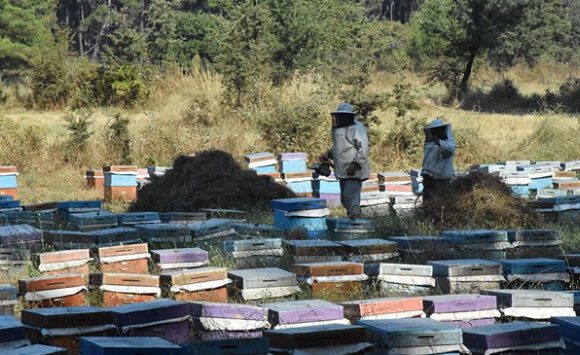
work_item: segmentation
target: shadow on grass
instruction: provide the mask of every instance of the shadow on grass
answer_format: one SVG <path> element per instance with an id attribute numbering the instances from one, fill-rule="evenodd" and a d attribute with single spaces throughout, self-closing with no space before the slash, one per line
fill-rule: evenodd
<path id="1" fill-rule="evenodd" d="M 530 96 L 523 96 L 512 81 L 508 79 L 500 83 L 495 84 L 489 92 L 478 90 L 472 92 L 461 102 L 461 108 L 465 110 L 489 113 L 520 114 L 528 114 L 532 112 L 563 113 L 580 113 L 580 79 L 570 76 L 560 87 L 556 93 L 549 90 L 542 94 L 534 94 Z"/>

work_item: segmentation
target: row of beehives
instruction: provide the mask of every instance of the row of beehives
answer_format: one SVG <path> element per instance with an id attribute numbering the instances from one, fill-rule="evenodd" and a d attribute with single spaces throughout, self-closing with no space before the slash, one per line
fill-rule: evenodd
<path id="1" fill-rule="evenodd" d="M 210 302 L 161 300 L 129 304 L 110 308 L 92 307 L 59 307 L 22 310 L 21 322 L 10 316 L 0 316 L 0 349 L 6 354 L 15 347 L 21 347 L 13 354 L 39 354 L 39 347 L 25 347 L 31 343 L 59 347 L 47 349 L 46 354 L 226 354 L 421 354 L 468 353 L 577 354 L 579 349 L 580 317 L 576 317 L 573 306 L 573 294 L 549 291 L 513 290 L 487 290 L 478 295 L 471 294 L 418 297 L 369 299 L 336 303 L 319 300 L 285 301 L 269 301 L 255 305 Z"/>
<path id="2" fill-rule="evenodd" d="M 328 176 L 319 175 L 308 167 L 308 154 L 300 152 L 288 153 L 282 153 L 277 156 L 269 152 L 261 152 L 244 156 L 249 169 L 253 169 L 257 174 L 269 176 L 278 182 L 283 183 L 299 197 L 318 197 L 326 200 L 329 207 L 340 206 L 340 182 L 332 173 Z M 364 210 L 369 214 L 383 214 L 389 212 L 389 204 L 394 205 L 395 209 L 412 209 L 421 201 L 416 199 L 416 194 L 420 193 L 420 178 L 417 173 L 411 174 L 400 172 L 385 172 L 383 173 L 371 173 L 370 178 L 363 183 L 361 201 Z"/>

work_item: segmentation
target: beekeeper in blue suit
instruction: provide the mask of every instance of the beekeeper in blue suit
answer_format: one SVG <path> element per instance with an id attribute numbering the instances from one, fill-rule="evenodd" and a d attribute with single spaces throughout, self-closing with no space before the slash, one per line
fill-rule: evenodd
<path id="1" fill-rule="evenodd" d="M 361 206 L 360 208 L 362 186 L 363 182 L 369 178 L 370 171 L 369 164 L 369 144 L 367 130 L 365 126 L 359 121 L 352 105 L 348 103 L 344 102 L 339 104 L 336 110 L 331 112 L 332 120 L 332 128 L 333 148 L 326 153 L 321 159 L 323 160 L 332 159 L 334 164 L 334 173 L 336 177 L 340 181 L 341 197 L 341 202 L 350 218 L 360 218 L 361 214 Z"/>
<path id="2" fill-rule="evenodd" d="M 438 118 L 434 120 L 424 129 L 425 133 L 424 154 L 422 167 L 423 185 L 423 200 L 429 200 L 435 194 L 447 185 L 448 185 L 454 175 L 454 156 L 456 149 L 456 143 L 451 130 L 451 125 Z"/>

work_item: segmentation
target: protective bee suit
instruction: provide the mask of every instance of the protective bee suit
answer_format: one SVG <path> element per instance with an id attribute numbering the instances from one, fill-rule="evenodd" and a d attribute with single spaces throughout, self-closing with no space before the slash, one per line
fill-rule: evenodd
<path id="1" fill-rule="evenodd" d="M 369 178 L 370 171 L 369 160 L 369 146 L 368 135 L 366 127 L 356 119 L 356 114 L 352 105 L 344 102 L 338 105 L 337 110 L 331 113 L 333 120 L 332 136 L 333 140 L 333 147 L 326 155 L 327 158 L 333 159 L 335 176 L 340 180 L 341 194 L 341 202 L 347 211 L 349 217 L 354 218 L 360 217 L 361 213 L 360 206 L 360 197 L 362 189 L 362 183 Z"/>
<path id="2" fill-rule="evenodd" d="M 449 183 L 454 174 L 454 156 L 456 149 L 456 143 L 451 130 L 451 125 L 442 121 L 441 119 L 435 119 L 424 129 L 425 133 L 424 153 L 422 169 L 423 182 L 424 186 L 423 197 L 427 199 L 431 198 L 432 194 Z"/>

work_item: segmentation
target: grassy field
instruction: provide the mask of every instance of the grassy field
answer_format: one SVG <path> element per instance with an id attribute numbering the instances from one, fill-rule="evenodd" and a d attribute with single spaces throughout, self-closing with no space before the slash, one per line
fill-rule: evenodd
<path id="1" fill-rule="evenodd" d="M 204 149 L 215 148 L 227 151 L 240 160 L 245 153 L 271 149 L 260 133 L 255 121 L 258 116 L 276 120 L 276 113 L 270 103 L 279 102 L 290 107 L 316 98 L 320 111 L 327 114 L 341 98 L 329 91 L 321 79 L 313 75 L 298 76 L 282 88 L 265 87 L 262 106 L 233 109 L 223 104 L 224 92 L 219 76 L 198 70 L 189 75 L 174 73 L 156 82 L 151 98 L 146 104 L 131 111 L 120 111 L 131 119 L 132 151 L 134 162 L 139 165 L 170 165 L 175 155 L 192 153 Z M 377 73 L 369 87 L 373 92 L 389 94 L 397 82 L 410 83 L 420 109 L 409 113 L 403 120 L 397 120 L 392 110 L 377 111 L 380 123 L 377 129 L 379 142 L 372 142 L 372 160 L 375 171 L 411 169 L 420 165 L 421 155 L 420 145 L 411 153 L 394 149 L 383 140 L 405 120 L 427 122 L 436 117 L 442 117 L 452 123 L 460 144 L 456 160 L 459 168 L 463 169 L 473 164 L 511 159 L 556 160 L 580 159 L 580 117 L 555 110 L 534 111 L 519 107 L 514 107 L 501 113 L 461 109 L 452 105 L 441 105 L 446 90 L 440 85 L 428 86 L 423 77 L 410 73 L 400 75 Z M 67 111 L 47 112 L 31 111 L 11 103 L 0 114 L 1 125 L 0 136 L 6 144 L 0 147 L 0 163 L 17 165 L 22 172 L 19 179 L 22 202 L 29 203 L 52 200 L 93 198 L 98 197 L 95 193 L 84 189 L 84 170 L 110 164 L 104 139 L 104 130 L 110 118 L 120 110 L 113 108 L 103 108 L 92 110 L 92 133 L 87 150 L 78 164 L 73 165 L 64 161 L 66 140 L 68 135 L 65 118 L 72 113 Z M 555 91 L 568 75 L 578 75 L 578 71 L 551 63 L 540 65 L 532 70 L 519 65 L 505 75 L 514 81 L 522 96 L 542 93 L 548 90 Z M 492 71 L 479 70 L 475 74 L 473 85 L 475 91 L 485 92 L 503 78 Z M 329 145 L 330 132 L 320 136 L 316 149 L 322 151 Z M 330 125 L 326 120 L 320 125 Z"/>

